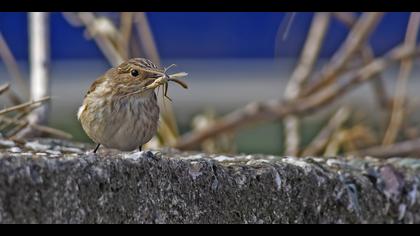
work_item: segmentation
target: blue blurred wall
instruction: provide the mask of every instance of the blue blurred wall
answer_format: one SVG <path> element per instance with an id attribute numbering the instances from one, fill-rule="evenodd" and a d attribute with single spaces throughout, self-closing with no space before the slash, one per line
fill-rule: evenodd
<path id="1" fill-rule="evenodd" d="M 153 12 L 148 14 L 150 22 L 161 56 L 165 58 L 181 57 L 185 58 L 256 57 L 275 57 L 275 42 L 278 29 L 286 14 L 282 13 L 182 13 L 163 13 Z M 97 48 L 94 42 L 85 40 L 82 28 L 76 28 L 69 25 L 60 13 L 51 13 L 51 30 L 52 44 L 51 53 L 53 59 L 102 58 L 101 52 Z M 2 13 L 0 15 L 0 29 L 16 57 L 21 60 L 26 60 L 28 53 L 27 47 L 28 41 L 26 13 Z M 403 38 L 409 14 L 405 13 L 388 13 L 375 32 L 371 40 L 375 53 L 380 55 L 400 42 Z M 290 34 L 286 41 L 280 43 L 279 50 L 281 56 L 292 57 L 297 56 L 304 39 L 313 13 L 298 13 L 292 25 Z M 347 32 L 346 28 L 337 22 L 333 21 L 321 55 L 325 57 L 330 55 L 345 37 Z"/>

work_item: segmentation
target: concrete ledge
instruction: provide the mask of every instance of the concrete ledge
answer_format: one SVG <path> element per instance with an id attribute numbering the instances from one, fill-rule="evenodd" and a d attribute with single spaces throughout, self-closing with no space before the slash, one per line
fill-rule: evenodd
<path id="1" fill-rule="evenodd" d="M 269 156 L 226 156 L 195 153 L 180 153 L 174 150 L 164 150 L 160 153 L 140 152 L 122 153 L 103 149 L 98 155 L 91 154 L 86 146 L 55 140 L 41 140 L 18 144 L 2 140 L 0 144 L 0 223 L 7 223 L 420 223 L 420 198 L 418 192 L 420 176 L 420 160 L 395 158 L 384 161 L 375 159 L 306 158 L 300 159 Z"/>

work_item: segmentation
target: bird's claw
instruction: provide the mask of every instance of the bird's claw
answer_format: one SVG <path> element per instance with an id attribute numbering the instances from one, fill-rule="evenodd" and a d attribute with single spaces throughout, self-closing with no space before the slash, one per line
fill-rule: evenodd
<path id="1" fill-rule="evenodd" d="M 152 159 L 156 161 L 157 161 L 160 159 L 150 151 L 146 151 L 145 154 L 146 157 L 150 159 Z"/>

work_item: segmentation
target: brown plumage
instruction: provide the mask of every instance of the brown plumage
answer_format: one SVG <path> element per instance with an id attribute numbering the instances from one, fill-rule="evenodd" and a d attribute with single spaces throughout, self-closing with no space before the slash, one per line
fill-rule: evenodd
<path id="1" fill-rule="evenodd" d="M 149 60 L 141 58 L 133 58 L 121 64 L 117 67 L 109 70 L 102 76 L 93 82 L 84 99 L 83 104 L 79 109 L 78 113 L 78 117 L 86 134 L 95 142 L 99 145 L 103 145 L 108 148 L 113 148 L 125 151 L 129 151 L 139 148 L 153 137 L 157 131 L 159 118 L 159 107 L 154 89 L 162 84 L 150 87 L 159 78 L 169 78 L 166 74 L 166 69 L 157 66 Z"/>

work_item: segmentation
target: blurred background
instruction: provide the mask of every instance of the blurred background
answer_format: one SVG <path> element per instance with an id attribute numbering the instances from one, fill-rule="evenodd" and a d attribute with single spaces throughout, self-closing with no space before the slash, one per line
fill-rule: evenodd
<path id="1" fill-rule="evenodd" d="M 418 43 L 417 34 L 409 31 L 409 20 L 417 33 L 415 13 L 403 12 L 372 15 L 368 13 L 344 13 L 340 14 L 303 12 L 295 13 L 268 12 L 260 13 L 167 12 L 133 13 L 92 13 L 88 15 L 56 13 L 48 13 L 51 98 L 51 107 L 48 125 L 72 134 L 75 140 L 89 142 L 76 118 L 76 113 L 90 84 L 114 64 L 115 55 L 107 56 L 107 46 L 101 46 L 101 41 L 108 41 L 118 49 L 119 36 L 126 40 L 126 49 L 118 50 L 122 58 L 137 56 L 147 57 L 164 66 L 177 65 L 172 71 L 189 73 L 186 79 L 190 89 L 185 90 L 175 85 L 169 85 L 169 95 L 174 102 L 166 101 L 167 107 L 162 109 L 172 114 L 178 130 L 172 135 L 179 139 L 187 132 L 197 132 L 216 123 L 226 115 L 251 103 L 278 100 L 292 101 L 311 94 L 297 95 L 293 90 L 323 78 L 325 69 L 332 68 L 330 64 L 348 56 L 327 85 L 336 85 L 350 73 L 364 67 L 372 60 L 386 55 L 397 46 L 409 42 L 406 38 L 414 38 Z M 250 153 L 331 155 L 380 146 L 384 147 L 408 140 L 418 140 L 418 109 L 420 100 L 419 65 L 417 60 L 410 60 L 413 64 L 409 74 L 398 83 L 401 73 L 400 63 L 393 63 L 380 71 L 381 84 L 364 83 L 334 101 L 303 116 L 288 118 L 299 120 L 297 144 L 288 144 L 287 139 L 293 136 L 286 128 L 285 119 L 270 118 L 255 122 L 248 122 L 246 126 L 241 126 L 233 132 L 229 130 L 201 143 L 201 148 L 210 152 L 238 152 Z M 16 62 L 22 77 L 29 84 L 30 72 L 29 49 L 30 37 L 28 13 L 4 13 L 0 14 L 0 32 Z M 29 99 L 28 92 L 14 80 L 2 57 L 0 64 L 0 84 L 11 83 L 11 88 L 25 100 Z M 308 40 L 312 40 L 320 47 L 307 50 L 307 58 L 315 57 L 310 61 L 305 63 L 305 56 L 301 56 Z M 296 70 L 299 64 L 309 64 L 308 75 L 301 78 Z M 403 112 L 395 128 L 390 125 L 393 112 Z M 404 95 L 404 102 L 394 100 L 394 95 L 398 86 Z M 292 77 L 302 82 L 297 88 L 293 86 Z M 3 107 L 9 106 L 10 100 L 2 98 Z M 159 142 L 165 144 L 165 133 Z M 411 151 L 405 154 L 416 155 L 417 151 Z M 388 99 L 383 106 L 380 99 Z M 358 45 L 352 46 L 352 37 Z M 363 53 L 362 49 L 367 47 L 369 52 Z"/>

